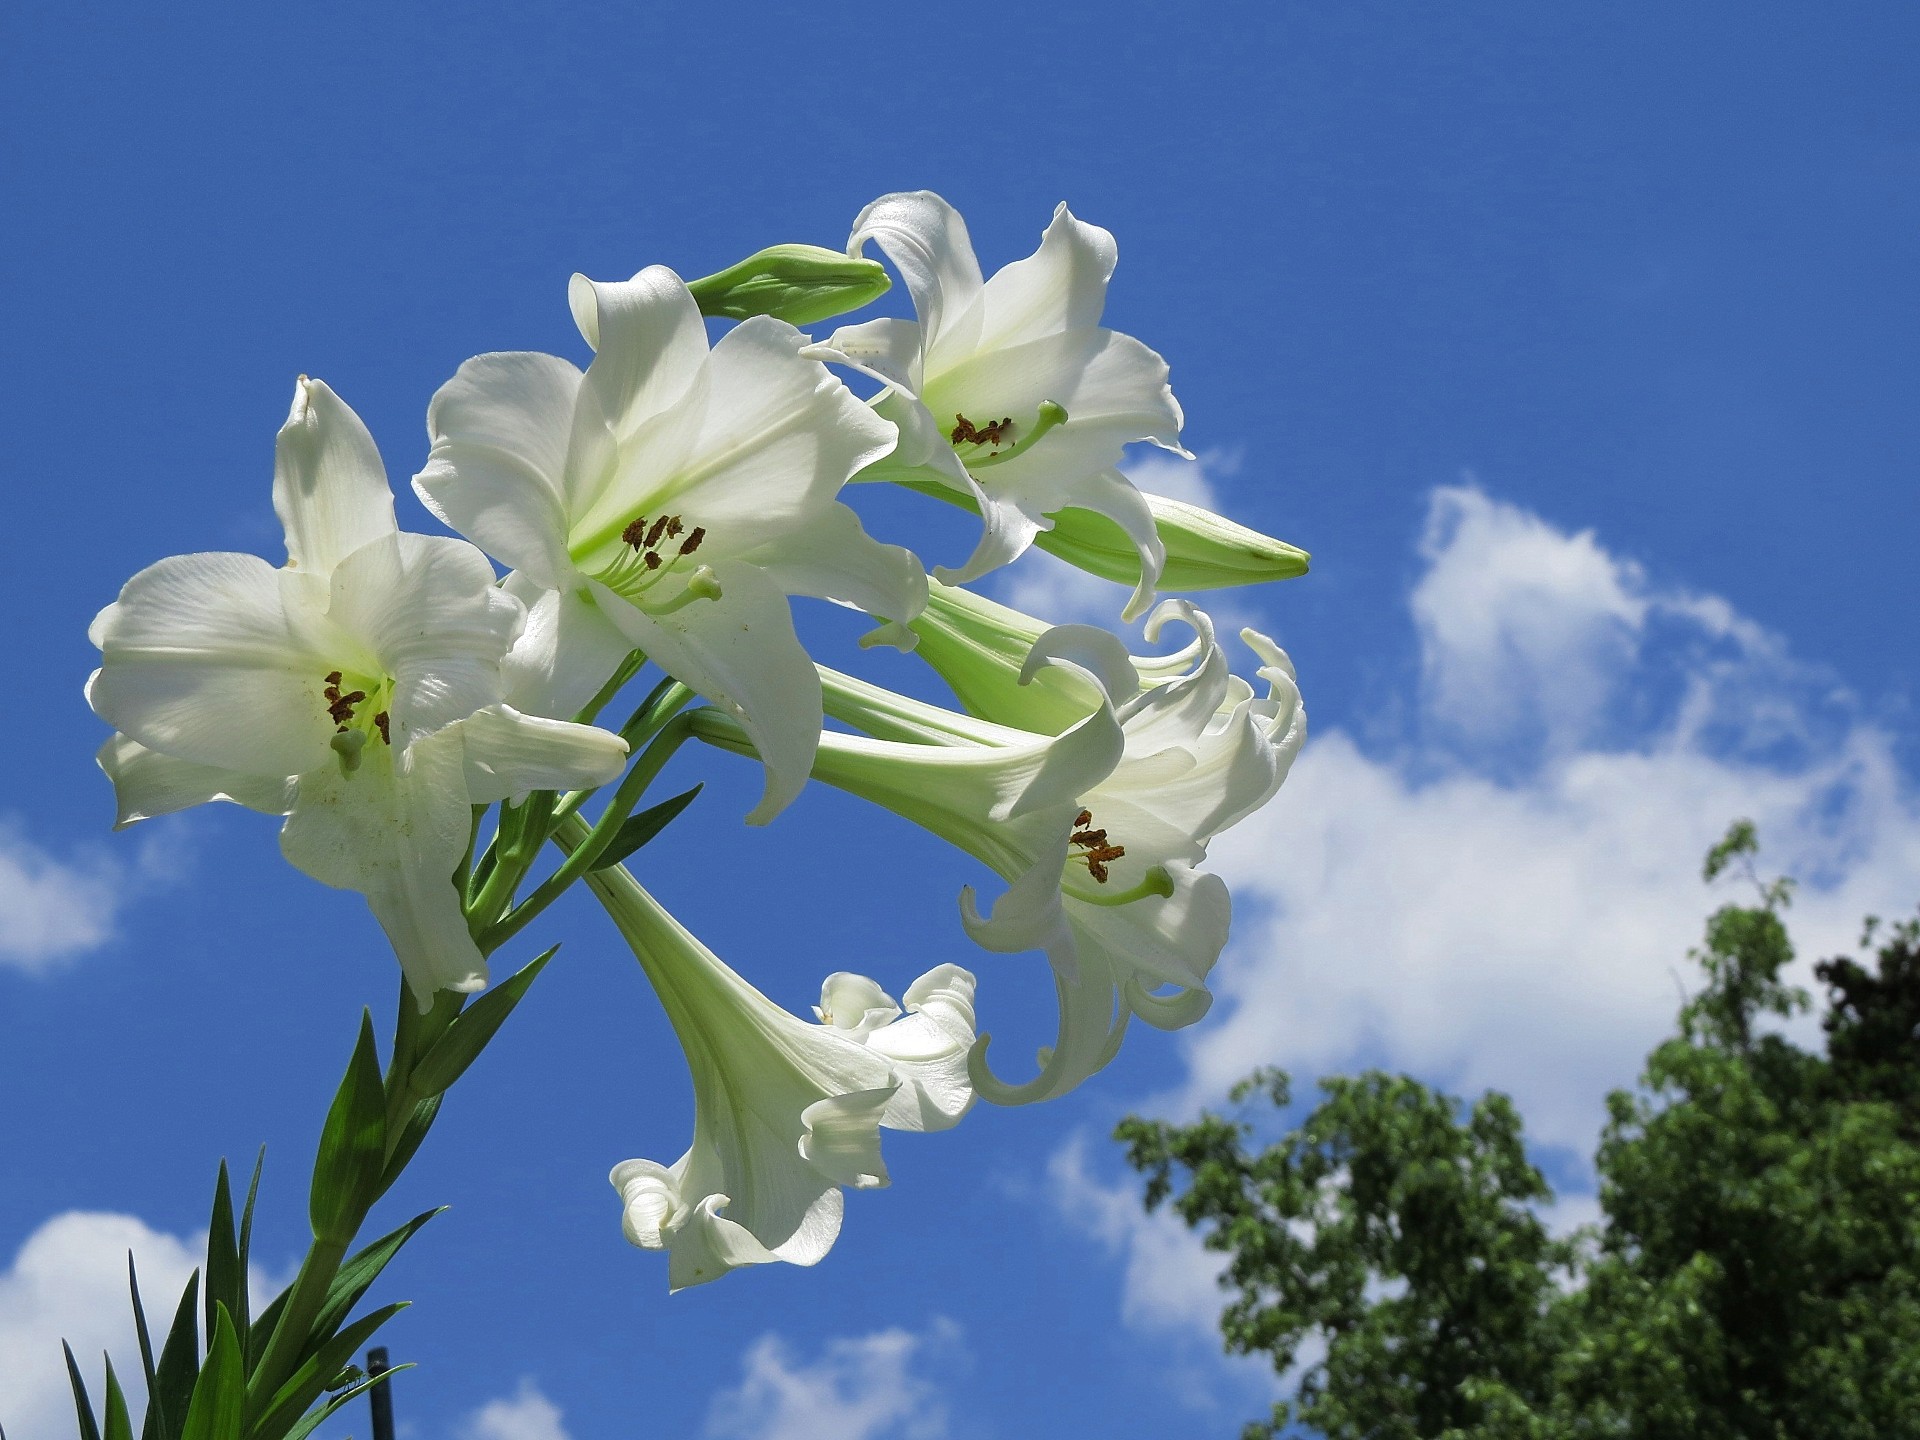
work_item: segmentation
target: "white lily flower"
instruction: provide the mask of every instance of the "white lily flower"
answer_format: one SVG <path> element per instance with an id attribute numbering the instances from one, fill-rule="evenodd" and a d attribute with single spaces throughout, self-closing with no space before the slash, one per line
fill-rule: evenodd
<path id="1" fill-rule="evenodd" d="M 1084 627 L 1057 627 L 1034 643 L 1021 672 L 1030 681 L 1047 665 L 1067 668 L 1092 711 L 1055 735 L 964 716 L 823 669 L 830 711 L 868 735 L 825 734 L 814 772 L 821 779 L 894 810 L 985 862 L 1010 883 L 1007 892 L 983 915 L 970 887 L 962 892 L 962 924 L 979 945 L 1001 953 L 1042 949 L 1052 961 L 1061 1010 L 1058 1042 L 1040 1053 L 1041 1074 L 1024 1085 L 1007 1085 L 985 1069 L 983 1035 L 971 1071 L 978 1092 L 999 1103 L 1019 1103 L 1063 1093 L 1107 1064 L 1133 1015 L 1168 1030 L 1195 1022 L 1211 1004 L 1205 982 L 1227 939 L 1231 904 L 1223 881 L 1198 869 L 1210 838 L 1264 805 L 1279 788 L 1304 738 L 1305 717 L 1285 653 L 1254 631 L 1241 632 L 1263 663 L 1264 697 L 1229 671 L 1207 616 L 1184 601 L 1166 601 L 1148 623 L 1149 640 L 1174 620 L 1195 630 L 1183 673 L 1140 690 L 1140 674 L 1165 670 L 1166 660 L 1132 662 L 1113 635 Z"/>
<path id="2" fill-rule="evenodd" d="M 1150 607 L 1166 554 L 1147 500 L 1115 468 L 1127 443 L 1148 441 L 1181 455 L 1181 410 L 1169 387 L 1167 363 L 1143 343 L 1099 325 L 1118 250 L 1112 236 L 1058 206 L 1035 254 L 984 279 L 961 215 L 940 196 L 925 191 L 884 195 L 855 220 L 848 248 L 857 257 L 870 239 L 895 263 L 912 295 L 918 320 L 881 319 L 838 329 L 813 352 L 866 372 L 889 385 L 877 408 L 902 429 L 899 450 L 872 478 L 891 478 L 910 468 L 972 498 L 985 523 L 977 549 L 961 567 L 935 569 L 939 580 L 959 584 L 1011 562 L 1054 524 L 1051 514 L 1072 507 L 1105 516 L 1118 525 L 1139 555 L 1139 581 L 1125 614 L 1130 620 Z"/>
<path id="3" fill-rule="evenodd" d="M 811 1266 L 825 1256 L 837 1237 L 845 1210 L 842 1187 L 877 1188 L 889 1183 L 878 1140 L 880 1127 L 930 1131 L 955 1124 L 971 1102 L 965 1059 L 973 1043 L 971 974 L 945 965 L 916 981 L 905 1018 L 875 982 L 838 973 L 824 985 L 818 1025 L 780 1009 L 706 948 L 623 870 L 616 866 L 588 877 L 652 982 L 687 1054 L 695 1096 L 694 1143 L 674 1165 L 636 1158 L 614 1167 L 609 1178 L 622 1200 L 624 1234 L 636 1247 L 669 1251 L 669 1284 L 675 1290 L 707 1282 L 738 1266 L 777 1261 Z"/>
<path id="4" fill-rule="evenodd" d="M 116 788 L 122 824 L 219 798 L 288 816 L 280 838 L 288 860 L 323 883 L 362 892 L 391 940 L 421 1006 L 439 989 L 474 991 L 486 983 L 487 965 L 470 937 L 452 876 L 469 842 L 472 805 L 523 796 L 531 790 L 599 784 L 621 773 L 627 746 L 607 731 L 522 715 L 505 704 L 502 664 L 524 618 L 519 603 L 498 589 L 487 557 L 464 541 L 398 532 L 386 475 L 365 425 L 328 387 L 303 376 L 276 445 L 274 499 L 286 532 L 286 567 L 246 554 L 203 553 L 163 559 L 134 576 L 89 630 L 104 659 L 88 683 L 88 701 L 117 731 L 98 756 Z"/>
<path id="5" fill-rule="evenodd" d="M 574 275 L 569 292 L 576 324 L 597 355 L 585 373 L 558 357 L 534 353 L 492 353 L 469 360 L 431 400 L 432 452 L 414 487 L 434 513 L 514 569 L 508 588 L 527 602 L 541 648 L 526 663 L 546 714 L 571 715 L 634 648 L 738 719 L 754 738 L 767 770 L 766 790 L 750 821 L 771 820 L 804 784 L 822 718 L 817 676 L 793 629 L 788 596 L 809 595 L 849 604 L 894 623 L 886 637 L 910 645 L 904 626 L 924 604 L 925 574 L 910 552 L 872 540 L 836 495 L 849 476 L 893 449 L 895 428 L 862 404 L 819 362 L 801 357 L 805 338 L 787 323 L 762 316 L 740 323 L 710 349 L 698 307 L 677 275 L 656 265 L 621 283 L 599 283 Z"/>

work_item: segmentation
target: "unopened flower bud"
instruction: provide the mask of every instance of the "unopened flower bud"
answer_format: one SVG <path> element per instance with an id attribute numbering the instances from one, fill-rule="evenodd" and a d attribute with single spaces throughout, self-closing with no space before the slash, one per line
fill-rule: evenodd
<path id="1" fill-rule="evenodd" d="M 769 247 L 716 274 L 692 281 L 689 287 L 704 316 L 737 320 L 765 314 L 802 327 L 861 308 L 888 291 L 891 281 L 879 262 L 813 246 L 788 244 Z"/>
<path id="2" fill-rule="evenodd" d="M 1166 592 L 1224 588 L 1296 577 L 1308 572 L 1309 553 L 1198 506 L 1157 495 L 1145 494 L 1167 557 L 1157 588 Z M 1053 528 L 1039 532 L 1034 541 L 1041 548 L 1094 575 L 1126 585 L 1136 584 L 1140 574 L 1139 551 L 1111 519 L 1087 509 L 1069 508 L 1052 515 Z"/>

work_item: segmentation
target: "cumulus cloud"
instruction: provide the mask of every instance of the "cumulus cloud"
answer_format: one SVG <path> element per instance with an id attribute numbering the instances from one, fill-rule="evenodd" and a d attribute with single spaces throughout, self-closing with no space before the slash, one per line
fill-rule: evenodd
<path id="1" fill-rule="evenodd" d="M 543 1394 L 532 1380 L 523 1378 L 514 1397 L 493 1399 L 473 1412 L 459 1430 L 463 1440 L 570 1440 L 563 1423 L 563 1411 Z"/>
<path id="2" fill-rule="evenodd" d="M 1048 1162 L 1049 1193 L 1059 1211 L 1096 1239 L 1123 1264 L 1122 1318 L 1129 1326 L 1146 1331 L 1195 1333 L 1215 1340 L 1222 1295 L 1216 1282 L 1227 1257 L 1205 1249 L 1197 1236 L 1166 1207 L 1150 1214 L 1143 1209 L 1138 1182 L 1108 1182 L 1095 1173 L 1084 1134 L 1077 1134 Z"/>
<path id="3" fill-rule="evenodd" d="M 1336 727 L 1314 736 L 1275 805 L 1218 841 L 1212 855 L 1241 908 L 1235 941 L 1217 974 L 1218 1011 L 1190 1036 L 1191 1100 L 1211 1100 L 1255 1064 L 1280 1063 L 1306 1077 L 1373 1064 L 1405 1069 L 1468 1094 L 1495 1087 L 1516 1096 L 1533 1137 L 1585 1157 L 1596 1139 L 1606 1090 L 1632 1081 L 1644 1052 L 1669 1026 L 1705 912 L 1722 900 L 1699 883 L 1700 857 L 1736 816 L 1758 822 L 1768 865 L 1804 881 L 1790 920 L 1806 966 L 1817 956 L 1851 947 L 1862 914 L 1910 911 L 1920 859 L 1920 811 L 1886 734 L 1856 713 L 1832 682 L 1722 600 L 1659 584 L 1587 533 L 1571 534 L 1470 487 L 1436 491 L 1421 551 L 1428 565 L 1410 600 L 1423 661 L 1413 734 L 1383 754 Z"/>
<path id="4" fill-rule="evenodd" d="M 745 1355 L 742 1384 L 717 1396 L 708 1418 L 707 1433 L 714 1440 L 812 1440 L 829 1435 L 838 1440 L 943 1440 L 949 1433 L 943 1386 L 919 1372 L 949 1373 L 962 1358 L 960 1331 L 951 1321 L 937 1320 L 923 1333 L 894 1328 L 861 1337 L 831 1339 L 812 1363 L 799 1363 L 788 1345 L 773 1334 L 759 1339 Z"/>
<path id="5" fill-rule="evenodd" d="M 120 908 L 130 898 L 167 879 L 175 868 L 164 849 L 149 844 L 131 865 L 101 854 L 61 859 L 30 838 L 16 819 L 0 817 L 0 967 L 11 967 L 31 973 L 43 973 L 63 961 L 99 947 L 114 938 Z"/>
<path id="6" fill-rule="evenodd" d="M 74 1210 L 46 1221 L 27 1238 L 10 1267 L 0 1273 L 0 1422 L 11 1440 L 71 1440 L 76 1422 L 60 1342 L 67 1339 L 82 1366 L 97 1408 L 104 1388 L 101 1352 L 110 1351 L 136 1417 L 145 1396 L 128 1295 L 127 1256 L 134 1253 L 150 1326 L 165 1329 L 191 1272 L 199 1263 L 205 1242 L 155 1231 L 134 1216 Z"/>
<path id="7" fill-rule="evenodd" d="M 1696 978 L 1686 958 L 1710 909 L 1734 896 L 1702 886 L 1700 859 L 1735 817 L 1758 822 L 1765 868 L 1803 881 L 1790 917 L 1805 985 L 1813 959 L 1852 948 L 1863 914 L 1909 914 L 1920 895 L 1920 807 L 1890 740 L 1829 677 L 1720 598 L 1661 583 L 1589 532 L 1570 533 L 1468 485 L 1435 491 L 1418 549 L 1425 566 L 1408 599 L 1421 662 L 1402 731 L 1386 738 L 1320 725 L 1274 805 L 1215 842 L 1211 861 L 1235 890 L 1236 936 L 1215 975 L 1216 1011 L 1185 1036 L 1188 1082 L 1156 1108 L 1182 1114 L 1221 1103 L 1230 1084 L 1258 1065 L 1281 1064 L 1302 1082 L 1372 1066 L 1409 1071 L 1463 1096 L 1494 1087 L 1515 1096 L 1533 1141 L 1550 1147 L 1569 1183 L 1543 1216 L 1558 1234 L 1599 1218 L 1587 1171 L 1609 1089 L 1630 1084 Z M 1141 1210 L 1138 1183 L 1077 1139 L 1053 1159 L 1050 1190 L 1059 1210 L 1122 1265 L 1124 1319 L 1142 1333 L 1215 1336 L 1219 1262 L 1173 1219 Z"/>

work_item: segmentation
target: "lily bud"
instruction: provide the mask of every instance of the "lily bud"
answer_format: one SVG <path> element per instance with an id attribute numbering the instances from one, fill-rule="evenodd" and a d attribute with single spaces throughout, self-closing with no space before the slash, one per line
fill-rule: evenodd
<path id="1" fill-rule="evenodd" d="M 802 327 L 861 308 L 886 293 L 892 282 L 879 262 L 813 246 L 789 244 L 769 247 L 716 274 L 692 281 L 689 287 L 703 316 L 738 320 L 766 314 Z"/>
<path id="2" fill-rule="evenodd" d="M 1231 587 L 1296 577 L 1308 573 L 1309 553 L 1198 506 L 1153 494 L 1144 494 L 1167 558 L 1156 588 L 1173 592 Z M 1106 515 L 1075 507 L 1052 514 L 1053 528 L 1037 533 L 1035 543 L 1044 550 L 1098 577 L 1134 586 L 1141 576 L 1138 548 Z"/>

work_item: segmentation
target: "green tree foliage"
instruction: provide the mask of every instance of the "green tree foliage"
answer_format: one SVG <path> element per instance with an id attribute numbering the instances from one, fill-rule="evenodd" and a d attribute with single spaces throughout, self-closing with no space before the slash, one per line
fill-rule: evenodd
<path id="1" fill-rule="evenodd" d="M 1228 1351 L 1265 1354 L 1298 1384 L 1270 1418 L 1247 1425 L 1245 1440 L 1315 1431 L 1337 1440 L 1786 1440 L 1920 1437 L 1920 922 L 1865 929 L 1869 963 L 1846 957 L 1822 962 L 1824 1047 L 1803 1049 L 1781 1031 L 1811 1000 L 1782 977 L 1794 956 L 1782 918 L 1791 885 L 1754 874 L 1754 829 L 1743 821 L 1707 857 L 1708 880 L 1732 870 L 1754 885 L 1758 903 L 1720 908 L 1695 956 L 1705 983 L 1680 1009 L 1675 1034 L 1650 1053 L 1637 1089 L 1612 1093 L 1597 1159 L 1603 1221 L 1566 1240 L 1553 1238 L 1537 1214 L 1553 1193 L 1525 1152 L 1521 1119 L 1506 1096 L 1488 1093 L 1470 1108 L 1408 1077 L 1374 1073 L 1322 1081 L 1323 1100 L 1280 1138 L 1261 1145 L 1247 1107 L 1258 1098 L 1280 1113 L 1291 1105 L 1286 1074 L 1262 1070 L 1234 1089 L 1235 1118 L 1207 1114 L 1185 1127 L 1131 1116 L 1116 1130 L 1154 1208 L 1166 1202 L 1227 1259 L 1222 1331 Z"/>

